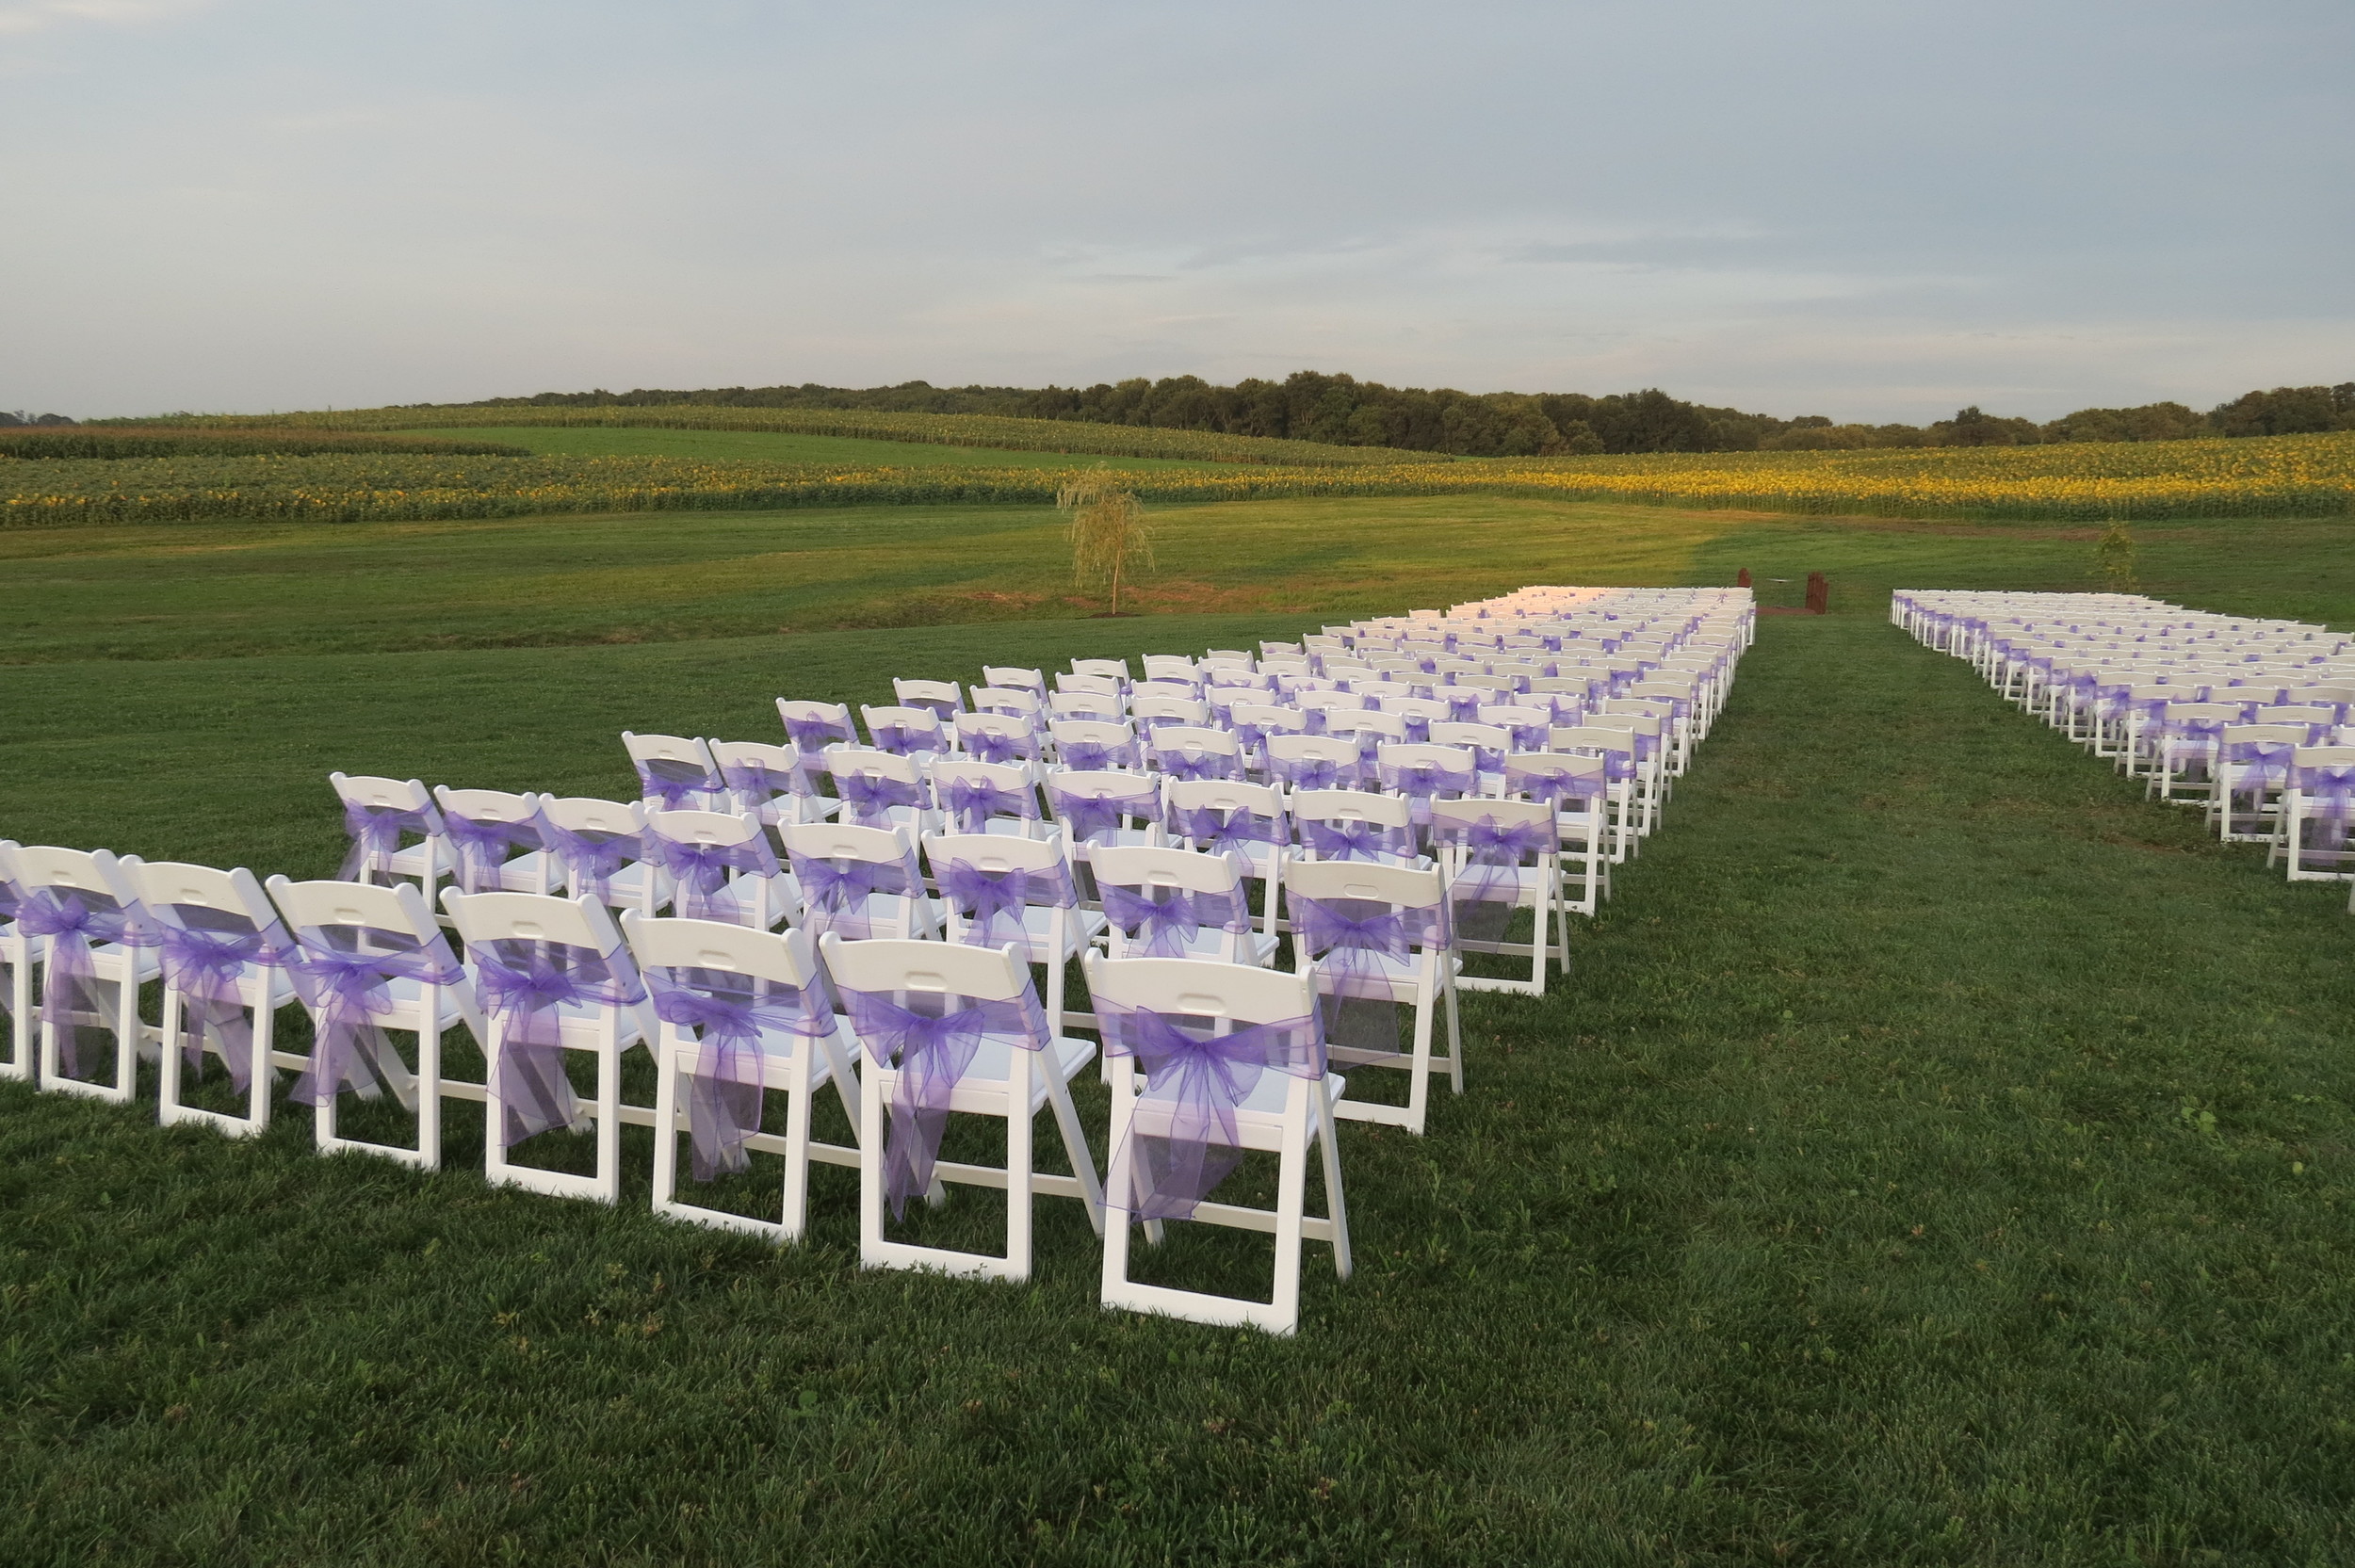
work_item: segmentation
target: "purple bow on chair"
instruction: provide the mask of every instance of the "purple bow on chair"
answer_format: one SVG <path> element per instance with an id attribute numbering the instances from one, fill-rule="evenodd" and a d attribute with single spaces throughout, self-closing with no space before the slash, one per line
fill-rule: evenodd
<path id="1" fill-rule="evenodd" d="M 688 1102 L 693 1179 L 704 1182 L 749 1168 L 748 1140 L 760 1130 L 767 1067 L 761 1042 L 763 1034 L 793 1035 L 806 1042 L 826 1039 L 836 1027 L 832 997 L 822 973 L 805 989 L 728 971 L 691 967 L 653 966 L 644 973 L 658 1018 L 675 1026 L 695 1031 L 700 1044 L 690 1075 Z"/>
<path id="2" fill-rule="evenodd" d="M 1124 817 L 1150 818 L 1159 813 L 1161 802 L 1159 788 L 1149 780 L 1140 778 L 1133 785 L 1074 787 L 1060 785 L 1050 778 L 1048 789 L 1049 802 L 1073 843 L 1096 844 L 1117 829 Z"/>
<path id="3" fill-rule="evenodd" d="M 299 997 L 317 1013 L 318 1023 L 308 1065 L 289 1091 L 292 1102 L 316 1107 L 329 1103 L 348 1089 L 370 1100 L 380 1096 L 379 1074 L 397 1080 L 402 1071 L 378 1019 L 394 1011 L 389 982 L 405 978 L 425 987 L 450 986 L 464 977 L 464 970 L 447 952 L 438 936 L 421 943 L 411 933 L 330 925 L 302 930 L 286 962 Z M 433 1028 L 439 1019 L 421 1019 L 424 1028 Z"/>
<path id="4" fill-rule="evenodd" d="M 781 798 L 810 796 L 816 793 L 808 780 L 799 768 L 777 769 L 761 763 L 725 765 L 723 768 L 723 779 L 727 787 L 738 794 L 749 808 L 758 812 Z"/>
<path id="5" fill-rule="evenodd" d="M 1507 791 L 1530 800 L 1555 806 L 1558 811 L 1566 800 L 1584 801 L 1602 792 L 1603 783 L 1591 772 L 1509 756 L 1505 762 L 1504 785 Z"/>
<path id="6" fill-rule="evenodd" d="M 1489 816 L 1470 824 L 1453 821 L 1435 823 L 1435 840 L 1463 848 L 1466 863 L 1449 891 L 1455 931 L 1461 940 L 1485 944 L 1499 943 L 1522 891 L 1521 870 L 1525 864 L 1544 865 L 1543 857 L 1559 853 L 1558 832 L 1552 820 L 1504 827 Z"/>
<path id="7" fill-rule="evenodd" d="M 1384 763 L 1379 766 L 1380 778 L 1387 791 L 1408 798 L 1418 822 L 1427 818 L 1430 800 L 1442 796 L 1467 796 L 1473 791 L 1476 782 L 1471 769 L 1455 769 L 1433 761 L 1405 765 Z"/>
<path id="8" fill-rule="evenodd" d="M 498 1135 L 503 1149 L 560 1124 L 581 1129 L 580 1108 L 563 1067 L 560 1009 L 567 1005 L 628 1006 L 643 1001 L 646 995 L 620 952 L 600 954 L 590 948 L 537 939 L 501 939 L 470 946 L 480 1001 L 495 1022 L 499 1045 L 490 1068 L 505 1112 Z"/>
<path id="9" fill-rule="evenodd" d="M 1167 777 L 1185 781 L 1236 778 L 1240 770 L 1237 758 L 1226 753 L 1206 750 L 1196 751 L 1175 747 L 1155 749 L 1158 767 Z"/>
<path id="10" fill-rule="evenodd" d="M 848 722 L 841 719 L 784 719 L 784 726 L 796 750 L 809 756 L 820 753 L 829 746 L 854 744 L 855 738 Z"/>
<path id="11" fill-rule="evenodd" d="M 951 1005 L 951 997 L 937 994 L 908 994 L 916 1008 L 902 1008 L 884 994 L 844 988 L 840 992 L 869 1064 L 897 1068 L 885 1156 L 885 1189 L 895 1218 L 903 1217 L 907 1200 L 929 1191 L 954 1090 L 985 1040 L 1001 1040 L 1015 1048 L 1036 1051 L 1048 1043 L 1048 1025 L 1035 995 L 1028 988 L 1019 998 Z"/>
<path id="12" fill-rule="evenodd" d="M 650 828 L 643 838 L 646 859 L 674 879 L 674 912 L 682 917 L 738 925 L 750 924 L 757 908 L 757 898 L 739 898 L 732 885 L 735 876 L 764 879 L 776 876 L 780 870 L 764 836 L 731 844 L 708 844 L 671 838 Z"/>
<path id="13" fill-rule="evenodd" d="M 1013 943 L 1028 949 L 1030 942 L 1022 913 L 1027 906 L 1071 909 L 1078 903 L 1076 886 L 1067 865 L 1059 865 L 1041 870 L 987 870 L 966 859 L 954 858 L 934 865 L 941 896 L 954 903 L 966 924 L 962 939 L 967 945 L 997 948 Z"/>
<path id="14" fill-rule="evenodd" d="M 1036 736 L 1028 732 L 1016 733 L 1005 730 L 971 727 L 964 732 L 964 742 L 966 752 L 977 760 L 997 765 L 1010 765 L 1037 758 L 1040 749 Z"/>
<path id="15" fill-rule="evenodd" d="M 1486 688 L 1465 688 L 1444 687 L 1435 694 L 1449 704 L 1449 721 L 1463 722 L 1477 722 L 1478 709 L 1483 703 L 1493 701 L 1493 694 Z"/>
<path id="16" fill-rule="evenodd" d="M 2290 742 L 2237 741 L 2224 746 L 2224 762 L 2229 769 L 2233 794 L 2257 793 L 2286 786 L 2295 748 Z"/>
<path id="17" fill-rule="evenodd" d="M 245 1093 L 251 1082 L 252 1027 L 246 1016 L 240 982 L 252 968 L 284 963 L 292 942 L 276 920 L 259 929 L 244 915 L 203 906 L 174 905 L 179 924 L 154 920 L 161 969 L 167 982 L 182 994 L 181 1043 L 188 1067 L 202 1071 L 203 1035 L 209 1028 L 221 1040 L 225 1065 L 236 1092 Z"/>
<path id="18" fill-rule="evenodd" d="M 1319 790 L 1347 787 L 1356 782 L 1356 768 L 1354 763 L 1346 764 L 1324 757 L 1303 757 L 1290 760 L 1271 756 L 1269 766 L 1273 777 L 1293 790 Z"/>
<path id="19" fill-rule="evenodd" d="M 1541 752 L 1550 743 L 1550 724 L 1543 722 L 1516 722 L 1498 724 L 1507 732 L 1511 748 L 1517 752 Z"/>
<path id="20" fill-rule="evenodd" d="M 1417 852 L 1410 828 L 1354 818 L 1303 819 L 1300 825 L 1301 842 L 1322 861 L 1351 861 L 1371 862 L 1415 859 Z"/>
<path id="21" fill-rule="evenodd" d="M 993 816 L 1035 821 L 1039 816 L 1035 796 L 1029 786 L 1010 790 L 982 780 L 951 778 L 940 791 L 942 807 L 961 833 L 982 833 Z"/>
<path id="22" fill-rule="evenodd" d="M 26 937 L 49 937 L 38 1022 L 57 1029 L 60 1064 L 68 1076 L 80 1076 L 77 1004 L 95 1019 L 107 1019 L 110 1010 L 98 992 L 93 962 L 94 946 L 108 944 L 134 950 L 153 944 L 147 917 L 138 905 L 121 906 L 106 893 L 39 886 L 23 897 L 17 913 L 19 931 Z M 136 966 L 126 952 L 125 970 Z"/>
<path id="23" fill-rule="evenodd" d="M 1099 1001 L 1096 1004 L 1106 1055 L 1134 1057 L 1147 1078 L 1121 1149 L 1114 1154 L 1131 1172 L 1130 1215 L 1137 1220 L 1188 1219 L 1242 1160 L 1238 1111 L 1269 1069 L 1313 1080 L 1324 1078 L 1327 1064 L 1317 1013 L 1213 1034 L 1215 1021 Z"/>
<path id="24" fill-rule="evenodd" d="M 897 755 L 908 755 L 923 752 L 938 752 L 947 749 L 939 723 L 920 724 L 901 721 L 869 726 L 872 742 L 877 749 Z"/>
<path id="25" fill-rule="evenodd" d="M 1203 806 L 1172 812 L 1167 827 L 1174 835 L 1189 840 L 1196 849 L 1209 852 L 1237 851 L 1248 863 L 1254 846 L 1274 846 L 1290 844 L 1289 828 L 1281 816 L 1271 816 L 1240 807 Z"/>
<path id="26" fill-rule="evenodd" d="M 1079 740 L 1058 743 L 1059 757 L 1063 768 L 1078 771 L 1099 771 L 1119 768 L 1132 768 L 1140 765 L 1140 754 L 1135 741 L 1131 739 L 1116 743 Z"/>
<path id="27" fill-rule="evenodd" d="M 643 799 L 658 801 L 660 810 L 707 809 L 722 791 L 721 784 L 700 764 L 680 759 L 652 758 L 634 761 Z"/>
<path id="28" fill-rule="evenodd" d="M 477 819 L 452 812 L 444 814 L 444 831 L 454 851 L 458 883 L 466 894 L 499 890 L 504 885 L 501 868 L 513 853 L 544 849 L 544 842 L 539 816 L 521 821 Z"/>
<path id="29" fill-rule="evenodd" d="M 1241 934 L 1250 929 L 1249 910 L 1240 893 L 1194 892 L 1173 887 L 1132 888 L 1112 884 L 1099 885 L 1106 920 L 1120 928 L 1136 951 L 1129 956 L 1183 957 L 1205 926 Z"/>
<path id="30" fill-rule="evenodd" d="M 543 836 L 564 867 L 568 886 L 575 895 L 586 893 L 601 903 L 612 903 L 611 881 L 625 865 L 641 859 L 644 852 L 641 834 L 609 832 L 593 829 L 576 832 L 543 819 Z"/>
<path id="31" fill-rule="evenodd" d="M 1415 946 L 1442 946 L 1450 943 L 1444 905 L 1396 908 L 1383 901 L 1353 898 L 1321 899 L 1293 897 L 1290 901 L 1294 943 L 1313 960 L 1320 978 L 1320 1003 L 1327 1043 L 1355 1050 L 1396 1054 L 1399 1048 L 1398 1001 L 1412 997 L 1414 981 L 1405 970 L 1412 962 Z"/>
<path id="32" fill-rule="evenodd" d="M 407 808 L 346 801 L 344 818 L 351 846 L 337 873 L 337 880 L 351 881 L 362 880 L 373 863 L 395 854 L 404 832 L 425 838 L 439 830 L 438 815 L 429 808 Z"/>
<path id="33" fill-rule="evenodd" d="M 857 826 L 890 827 L 892 811 L 895 807 L 921 809 L 925 800 L 920 782 L 889 778 L 879 773 L 846 769 L 835 773 L 836 791 L 850 821 Z"/>
<path id="34" fill-rule="evenodd" d="M 866 904 L 869 895 L 911 896 L 919 885 L 909 866 L 900 864 L 845 859 L 838 861 L 794 853 L 789 857 L 805 909 L 804 924 L 813 936 L 830 930 L 849 941 L 865 940 L 872 933 Z"/>

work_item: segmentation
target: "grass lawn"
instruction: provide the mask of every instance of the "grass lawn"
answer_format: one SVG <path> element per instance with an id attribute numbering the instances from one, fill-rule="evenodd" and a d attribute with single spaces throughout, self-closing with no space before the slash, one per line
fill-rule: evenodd
<path id="1" fill-rule="evenodd" d="M 1302 1335 L 1286 1343 L 1097 1311 L 1095 1248 L 1074 1204 L 1042 1200 L 1037 1281 L 1024 1289 L 858 1270 L 850 1173 L 820 1168 L 810 1246 L 782 1253 L 646 1215 L 643 1134 L 620 1211 L 485 1189 L 463 1110 L 444 1175 L 314 1156 L 291 1119 L 255 1145 L 0 1085 L 1 1561 L 37 1563 L 509 1562 L 2342 1562 L 2354 1556 L 2354 1078 L 2344 890 L 2280 881 L 2249 848 L 2223 849 L 1884 623 L 1886 586 L 2088 587 L 2091 538 L 2058 530 L 1927 528 L 1603 508 L 1367 503 L 1200 509 L 1172 519 L 1217 546 L 1164 572 L 1242 594 L 1255 560 L 1285 586 L 1227 614 L 927 626 L 658 642 L 402 652 L 408 622 L 543 620 L 553 643 L 693 622 L 730 529 L 807 523 L 806 514 L 268 532 L 198 528 L 0 539 L 24 591 L 0 736 L 0 834 L 319 875 L 339 850 L 328 768 L 512 787 L 621 791 L 620 727 L 767 736 L 772 695 L 873 696 L 888 676 L 1245 640 L 1316 622 L 1327 604 L 1394 609 L 1534 581 L 1715 581 L 1832 572 L 1838 615 L 1770 620 L 1697 768 L 1547 999 L 1468 997 L 1470 1092 L 1437 1102 L 1428 1139 L 1351 1125 L 1342 1139 L 1359 1275 L 1340 1285 L 1311 1247 Z M 2347 523 L 2141 527 L 2145 584 L 2196 605 L 2349 620 Z M 1046 582 L 1018 514 L 884 516 L 829 514 L 905 552 L 978 540 L 964 581 Z M 1236 1284 L 1266 1275 L 1263 1241 L 1187 1235 L 1161 1267 Z M 662 612 L 567 590 L 603 571 L 674 584 Z M 156 658 L 232 645 L 214 618 L 259 593 L 252 657 Z M 965 1192 L 930 1226 L 962 1241 L 991 1237 L 987 1198 Z"/>
<path id="2" fill-rule="evenodd" d="M 489 441 L 523 446 L 536 453 L 593 456 L 642 455 L 696 460 L 754 459 L 788 462 L 856 465 L 963 465 L 1066 468 L 1074 465 L 1072 455 L 1063 452 L 979 447 L 780 432 L 618 428 L 501 426 L 402 432 L 430 438 Z M 1103 466 L 1117 470 L 1226 469 L 1241 465 L 1195 460 L 1110 456 L 1095 460 Z"/>

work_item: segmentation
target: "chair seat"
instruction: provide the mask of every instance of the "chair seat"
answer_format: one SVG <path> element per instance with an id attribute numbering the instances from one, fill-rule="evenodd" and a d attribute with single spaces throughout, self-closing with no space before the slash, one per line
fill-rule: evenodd
<path id="1" fill-rule="evenodd" d="M 560 869 L 545 851 L 532 850 L 506 861 L 494 869 L 491 884 L 481 890 L 538 893 L 560 881 Z"/>
<path id="2" fill-rule="evenodd" d="M 419 1032 L 424 985 L 414 978 L 395 978 L 386 981 L 385 995 L 389 1008 L 383 1014 L 372 1016 L 369 1021 L 382 1027 Z M 446 1030 L 463 1021 L 464 1013 L 458 1002 L 452 987 L 441 987 L 439 1001 L 439 1027 Z"/>

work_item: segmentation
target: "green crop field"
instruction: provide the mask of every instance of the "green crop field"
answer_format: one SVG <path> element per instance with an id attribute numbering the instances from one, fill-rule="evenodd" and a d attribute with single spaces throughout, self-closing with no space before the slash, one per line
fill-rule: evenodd
<path id="1" fill-rule="evenodd" d="M 809 1245 L 781 1252 L 651 1218 L 642 1132 L 621 1209 L 487 1189 L 463 1112 L 440 1176 L 313 1154 L 297 1117 L 253 1143 L 0 1084 L 0 1562 L 151 1564 L 818 1561 L 910 1563 L 2336 1563 L 2355 1559 L 2355 1065 L 2346 891 L 2268 874 L 2261 849 L 2221 847 L 1885 623 L 1889 587 L 2092 588 L 2095 528 L 1799 518 L 1486 495 L 1246 501 L 1170 509 L 1141 617 L 1104 621 L 1067 583 L 1052 512 L 1032 505 L 340 525 L 241 522 L 38 528 L 0 534 L 13 615 L 0 632 L 0 836 L 321 876 L 341 850 L 329 768 L 609 796 L 631 788 L 617 730 L 773 737 L 776 695 L 875 700 L 894 674 L 976 678 L 979 665 L 1217 646 L 1539 582 L 1725 583 L 1747 566 L 1768 603 L 1795 604 L 1809 570 L 1831 574 L 1834 615 L 1767 619 L 1716 733 L 1546 999 L 1468 996 L 1469 1092 L 1437 1102 L 1427 1139 L 1351 1124 L 1341 1140 L 1359 1273 L 1338 1284 L 1311 1246 L 1301 1334 L 1284 1342 L 1098 1310 L 1096 1248 L 1074 1204 L 1042 1199 L 1037 1279 L 1023 1288 L 858 1269 L 851 1174 L 820 1169 Z M 2241 519 L 2136 525 L 2145 589 L 2200 606 L 2355 622 L 2355 521 Z M 1267 1274 L 1263 1239 L 1184 1236 L 1164 1266 L 1242 1286 Z M 988 1242 L 988 1199 L 966 1193 L 927 1221 L 947 1238 Z"/>
<path id="2" fill-rule="evenodd" d="M 432 440 L 506 444 L 542 454 L 578 456 L 654 456 L 696 461 L 735 459 L 762 460 L 778 463 L 854 466 L 963 466 L 1069 469 L 1075 461 L 1069 452 L 983 447 L 780 431 L 651 428 L 492 425 L 403 429 L 402 435 Z M 1163 469 L 1215 469 L 1233 465 L 1196 459 L 1108 455 L 1095 461 L 1111 469 L 1146 472 Z"/>

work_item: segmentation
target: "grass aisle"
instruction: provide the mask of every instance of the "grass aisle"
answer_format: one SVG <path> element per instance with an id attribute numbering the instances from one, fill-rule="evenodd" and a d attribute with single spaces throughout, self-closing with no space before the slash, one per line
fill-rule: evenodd
<path id="1" fill-rule="evenodd" d="M 1096 1312 L 1093 1249 L 1072 1205 L 1042 1202 L 1039 1282 L 1024 1290 L 858 1271 L 842 1173 L 820 1172 L 813 1248 L 784 1253 L 653 1220 L 638 1206 L 612 1213 L 305 1153 L 307 1129 L 284 1122 L 257 1147 L 144 1124 L 138 1115 L 0 1087 L 0 1559 L 11 1562 L 507 1561 L 1950 1562 L 2342 1561 L 2353 1552 L 2349 1194 L 2348 926 L 2337 888 L 2286 885 L 2000 703 L 1963 669 L 1866 616 L 1771 622 L 1666 827 L 1579 946 L 1579 974 L 1544 1002 L 1470 998 L 1470 1093 L 1438 1103 L 1427 1140 L 1353 1126 L 1343 1136 L 1360 1274 L 1337 1287 L 1312 1247 L 1303 1335 L 1289 1343 Z"/>

